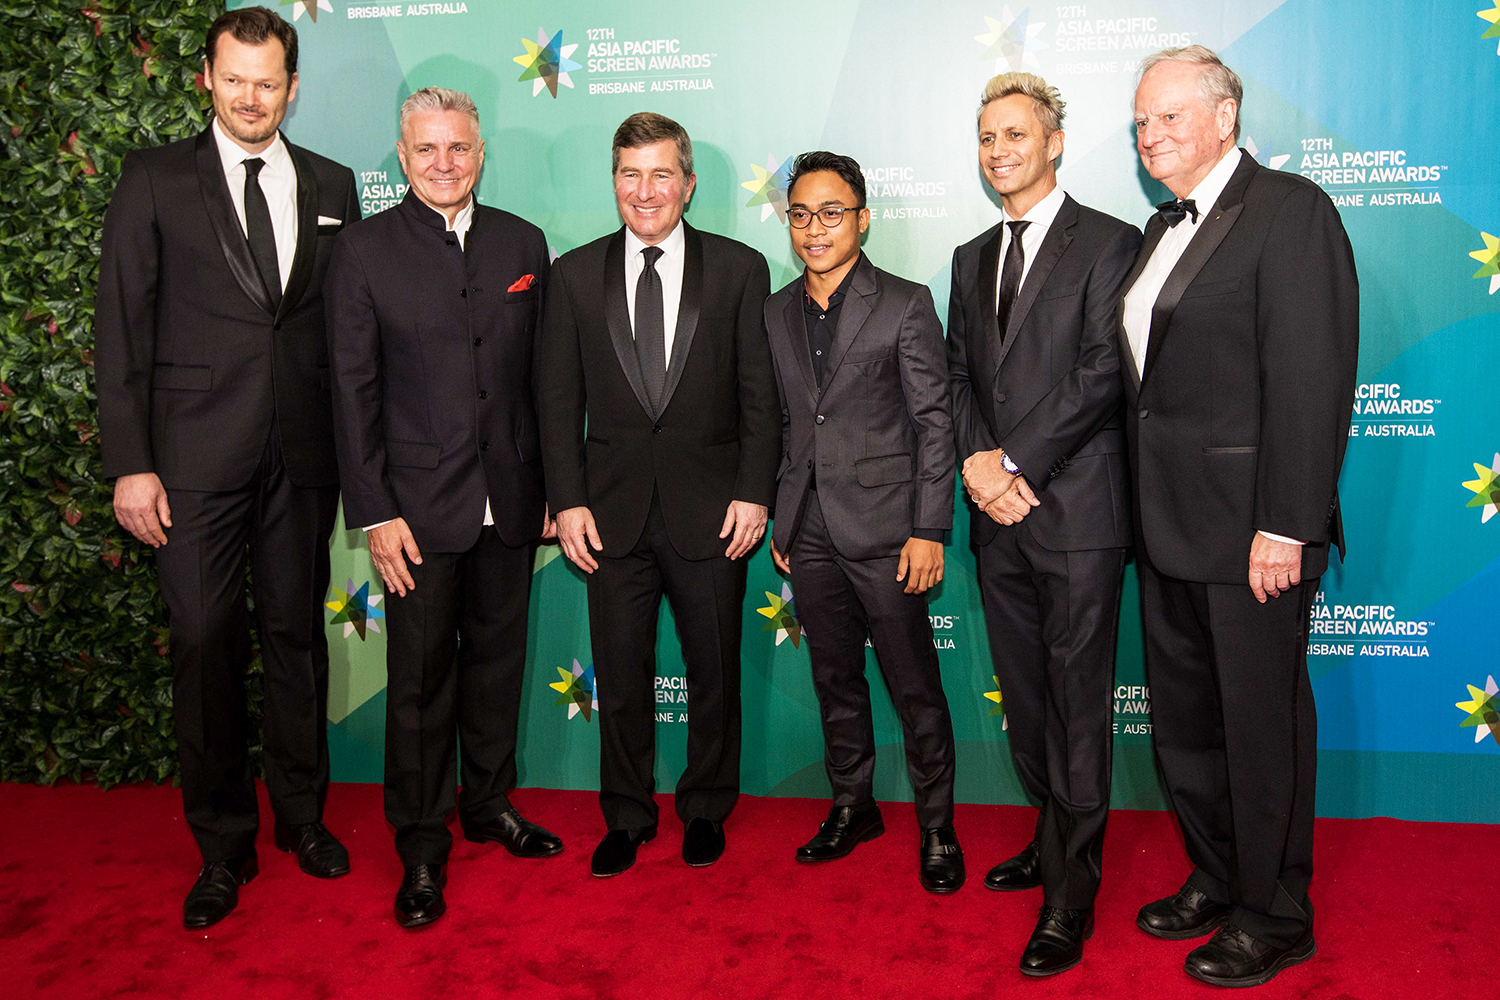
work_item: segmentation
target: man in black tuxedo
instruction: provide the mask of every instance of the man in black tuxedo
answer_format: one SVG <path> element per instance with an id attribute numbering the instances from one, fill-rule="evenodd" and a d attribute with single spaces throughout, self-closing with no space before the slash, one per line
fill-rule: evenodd
<path id="1" fill-rule="evenodd" d="M 115 479 L 114 506 L 119 523 L 155 550 L 159 579 L 170 617 L 174 715 L 185 813 L 205 862 L 184 904 L 184 926 L 201 929 L 225 917 L 237 904 L 237 887 L 255 877 L 258 810 L 250 760 L 243 676 L 251 661 L 251 638 L 243 588 L 247 557 L 253 570 L 255 615 L 264 669 L 264 775 L 276 819 L 276 847 L 296 853 L 303 871 L 325 878 L 348 873 L 348 854 L 321 822 L 328 780 L 326 713 L 328 659 L 322 611 L 329 578 L 328 545 L 338 501 L 321 288 L 334 234 L 360 214 L 351 170 L 289 143 L 277 130 L 298 87 L 295 29 L 263 7 L 224 13 L 207 33 L 204 78 L 214 103 L 214 121 L 197 137 L 128 154 L 105 221 L 96 312 L 96 369 L 104 475 Z"/>
<path id="2" fill-rule="evenodd" d="M 609 831 L 591 858 L 593 875 L 614 876 L 633 865 L 638 845 L 655 836 L 653 687 L 657 619 L 663 591 L 671 602 L 685 663 L 689 702 L 687 765 L 677 785 L 676 811 L 685 823 L 682 858 L 694 867 L 714 863 L 724 850 L 723 824 L 738 795 L 740 742 L 739 662 L 746 556 L 765 532 L 780 445 L 780 423 L 770 357 L 760 316 L 770 279 L 764 257 L 743 244 L 694 229 L 681 219 L 695 186 L 690 138 L 679 124 L 658 114 L 638 113 L 621 124 L 612 141 L 615 197 L 624 228 L 559 257 L 548 293 L 538 373 L 548 496 L 564 552 L 586 575 L 598 692 L 601 747 L 600 802 Z"/>
<path id="3" fill-rule="evenodd" d="M 1137 925 L 1160 938 L 1185 939 L 1220 930 L 1186 958 L 1187 973 L 1225 987 L 1257 985 L 1315 954 L 1310 900 L 1317 736 L 1315 708 L 1305 658 L 1307 621 L 1332 542 L 1343 548 L 1337 489 L 1355 387 L 1358 341 L 1358 288 L 1352 251 L 1334 205 L 1316 185 L 1296 175 L 1265 169 L 1238 148 L 1241 80 L 1208 49 L 1195 46 L 1164 51 L 1145 60 L 1134 102 L 1141 162 L 1175 196 L 1151 219 L 1120 310 L 1128 430 L 1136 501 L 1138 554 L 1155 746 L 1194 869 L 1179 893 L 1141 908 Z"/>
<path id="4" fill-rule="evenodd" d="M 791 246 L 805 265 L 804 273 L 770 297 L 763 307 L 780 394 L 784 435 L 772 553 L 778 567 L 790 575 L 810 641 L 812 674 L 820 708 L 833 805 L 817 834 L 796 852 L 797 861 L 812 863 L 837 859 L 885 831 L 873 790 L 875 747 L 864 646 L 869 635 L 901 721 L 919 825 L 919 882 L 932 893 L 956 892 L 966 880 L 962 854 L 953 825 L 954 739 L 925 595 L 943 576 L 943 539 L 952 522 L 954 455 L 942 331 L 928 289 L 877 268 L 860 250 L 870 218 L 861 168 L 851 157 L 816 150 L 797 157 L 787 186 Z"/>
<path id="5" fill-rule="evenodd" d="M 464 93 L 436 87 L 416 91 L 402 104 L 398 156 L 411 188 L 401 203 L 347 230 L 335 244 L 326 287 L 338 451 L 347 523 L 364 527 L 374 565 L 396 598 L 388 604 L 385 808 L 405 871 L 395 902 L 395 918 L 405 928 L 426 925 L 445 913 L 443 890 L 452 838 L 445 819 L 455 806 L 455 738 L 459 743 L 462 791 L 456 801 L 463 832 L 470 841 L 497 841 L 518 857 L 545 857 L 562 851 L 561 840 L 523 818 L 506 797 L 517 781 L 516 752 L 534 542 L 554 534 L 546 513 L 540 448 L 531 383 L 536 332 L 548 271 L 548 249 L 542 231 L 512 214 L 478 204 L 472 193 L 485 155 L 476 105 Z"/>
<path id="6" fill-rule="evenodd" d="M 988 81 L 978 115 L 980 169 L 1002 202 L 1005 220 L 956 250 L 953 261 L 948 344 L 959 452 L 971 504 L 971 530 L 996 677 L 1003 694 L 1012 756 L 1024 786 L 1041 804 L 1034 840 L 1019 855 L 992 868 L 985 885 L 998 890 L 1045 888 L 1040 918 L 1021 960 L 1021 971 L 1034 977 L 1059 973 L 1077 965 L 1092 927 L 1110 789 L 1112 738 L 1111 699 L 1122 574 L 1131 533 L 1115 315 L 1121 286 L 1141 243 L 1138 229 L 1077 203 L 1058 186 L 1055 167 L 1064 145 L 1064 105 L 1057 90 L 1030 73 L 1007 73 Z"/>

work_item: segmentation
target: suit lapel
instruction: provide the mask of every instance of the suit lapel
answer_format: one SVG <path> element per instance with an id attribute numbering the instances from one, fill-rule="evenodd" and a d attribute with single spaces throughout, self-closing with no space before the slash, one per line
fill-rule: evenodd
<path id="1" fill-rule="evenodd" d="M 831 385 L 846 353 L 872 312 L 878 289 L 873 265 L 862 254 L 855 266 L 856 270 L 840 312 L 839 320 L 830 347 L 829 359 L 824 371 L 823 390 Z"/>
<path id="2" fill-rule="evenodd" d="M 291 269 L 277 315 L 278 320 L 290 313 L 299 303 L 309 284 L 316 254 L 318 206 L 319 202 L 316 176 L 302 151 L 288 142 L 286 146 L 291 156 L 297 179 L 297 241 Z"/>
<path id="3" fill-rule="evenodd" d="M 1148 221 L 1145 231 L 1143 245 L 1123 285 L 1117 309 L 1117 335 L 1129 382 L 1138 395 L 1140 387 L 1140 370 L 1124 326 L 1124 299 L 1133 287 L 1167 229 L 1160 215 L 1155 213 Z"/>
<path id="4" fill-rule="evenodd" d="M 806 335 L 806 321 L 803 315 L 802 297 L 805 293 L 799 281 L 795 287 L 789 289 L 783 311 L 784 324 L 781 333 L 788 345 L 788 351 L 796 359 L 810 398 L 816 400 L 818 389 Z M 800 338 L 796 335 L 800 329 L 805 334 Z"/>
<path id="5" fill-rule="evenodd" d="M 1006 334 L 997 362 L 997 370 L 1018 339 L 1017 335 L 1044 284 L 1074 237 L 1072 230 L 1076 225 L 1078 217 L 1078 205 L 1066 195 L 1063 203 L 1036 252 L 1035 258 L 1009 315 Z"/>
<path id="6" fill-rule="evenodd" d="M 684 221 L 684 249 L 683 278 L 672 352 L 665 378 L 661 401 L 661 411 L 665 412 L 682 375 L 697 328 L 701 310 L 704 265 L 701 235 Z"/>
<path id="7" fill-rule="evenodd" d="M 604 274 L 607 324 L 617 357 L 627 381 L 645 412 L 654 417 L 645 389 L 634 344 L 625 287 L 625 238 L 623 227 L 616 234 L 607 247 Z"/>
<path id="8" fill-rule="evenodd" d="M 196 140 L 196 166 L 206 211 L 227 265 L 236 281 L 250 300 L 269 315 L 273 313 L 271 301 L 262 282 L 248 244 L 235 212 L 211 123 Z"/>
<path id="9" fill-rule="evenodd" d="M 979 327 L 969 341 L 969 367 L 972 379 L 974 373 L 986 370 L 975 358 L 976 353 L 993 372 L 994 366 L 987 363 L 998 355 L 1001 340 L 997 312 L 997 288 L 1001 249 L 1004 233 L 1004 222 L 994 228 L 993 237 L 982 246 L 979 259 L 978 287 L 979 305 L 977 313 L 980 318 Z"/>

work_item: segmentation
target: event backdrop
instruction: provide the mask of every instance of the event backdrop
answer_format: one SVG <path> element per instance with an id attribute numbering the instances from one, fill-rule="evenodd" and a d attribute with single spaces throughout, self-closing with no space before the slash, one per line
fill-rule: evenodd
<path id="1" fill-rule="evenodd" d="M 1313 178 L 1336 200 L 1355 249 L 1361 285 L 1362 343 L 1358 390 L 1342 484 L 1350 560 L 1327 574 L 1311 622 L 1309 660 L 1320 711 L 1321 813 L 1470 821 L 1500 821 L 1500 725 L 1496 681 L 1500 476 L 1500 157 L 1500 0 L 1372 4 L 1355 0 L 1110 0 L 1027 6 L 1023 0 L 694 3 L 280 1 L 302 38 L 301 87 L 286 128 L 291 138 L 354 168 L 366 215 L 391 207 L 406 191 L 394 148 L 399 103 L 414 89 L 434 84 L 466 90 L 478 101 L 487 149 L 479 197 L 540 225 L 559 254 L 618 227 L 610 180 L 610 134 L 627 114 L 648 108 L 678 119 L 693 135 L 698 183 L 688 220 L 762 250 L 778 287 L 798 273 L 783 220 L 785 176 L 795 153 L 821 147 L 854 155 L 866 169 L 873 220 L 865 250 L 879 266 L 928 284 L 945 315 L 952 250 L 1001 218 L 976 166 L 975 109 L 984 82 L 998 71 L 1031 70 L 1059 87 L 1069 106 L 1060 181 L 1076 199 L 1142 226 L 1166 192 L 1143 174 L 1134 151 L 1130 104 L 1137 62 L 1159 48 L 1200 42 L 1217 50 L 1245 79 L 1242 145 L 1266 165 Z M 744 616 L 744 790 L 754 794 L 826 796 L 817 711 L 795 597 L 763 548 L 752 557 Z M 537 554 L 522 723 L 523 785 L 596 788 L 598 742 L 590 639 L 581 576 L 549 545 Z M 1003 696 L 993 677 L 963 517 L 930 610 L 959 745 L 958 790 L 963 801 L 1024 802 L 1007 753 Z M 336 779 L 381 780 L 385 668 L 384 599 L 357 531 L 336 534 L 327 631 L 335 664 L 329 710 Z M 1134 574 L 1127 579 L 1115 697 L 1117 807 L 1163 806 L 1154 765 Z M 658 786 L 669 791 L 683 763 L 688 702 L 673 621 L 663 612 L 657 686 Z M 909 798 L 898 724 L 882 684 L 875 683 L 880 797 Z"/>

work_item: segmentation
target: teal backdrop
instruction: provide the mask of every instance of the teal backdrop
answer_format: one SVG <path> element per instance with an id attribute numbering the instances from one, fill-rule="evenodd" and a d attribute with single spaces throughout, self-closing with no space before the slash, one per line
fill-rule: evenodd
<path id="1" fill-rule="evenodd" d="M 540 225 L 559 254 L 618 227 L 609 175 L 611 131 L 630 112 L 653 109 L 681 121 L 693 136 L 699 185 L 687 219 L 762 250 L 778 286 L 798 273 L 781 212 L 789 158 L 811 147 L 850 153 L 866 167 L 873 220 L 865 250 L 880 266 L 928 284 L 945 315 L 952 249 L 1000 219 L 977 168 L 974 111 L 984 82 L 995 73 L 1022 68 L 1045 76 L 1069 102 L 1060 182 L 1078 200 L 1142 226 L 1166 192 L 1143 174 L 1134 151 L 1130 104 L 1137 63 L 1158 48 L 1199 42 L 1217 50 L 1245 79 L 1242 144 L 1265 165 L 1310 176 L 1335 197 L 1355 248 L 1361 284 L 1362 340 L 1358 395 L 1342 481 L 1350 560 L 1325 576 L 1312 621 L 1309 661 L 1320 712 L 1320 813 L 1461 821 L 1500 821 L 1500 726 L 1495 678 L 1500 558 L 1500 419 L 1496 419 L 1500 372 L 1500 115 L 1500 0 L 1372 4 L 1350 0 L 1113 0 L 1055 5 L 762 0 L 752 4 L 554 2 L 362 3 L 343 0 L 285 0 L 278 9 L 301 33 L 301 86 L 286 127 L 292 139 L 354 168 L 366 215 L 393 205 L 406 190 L 394 149 L 399 103 L 415 88 L 437 84 L 469 91 L 479 105 L 487 154 L 478 197 Z M 750 561 L 743 646 L 744 790 L 755 795 L 827 795 L 817 710 L 793 595 L 762 548 Z M 539 550 L 533 584 L 520 770 L 522 785 L 596 789 L 598 740 L 583 580 L 552 545 Z M 958 742 L 958 793 L 964 802 L 1025 802 L 1008 756 L 1003 701 L 993 676 L 965 528 L 958 528 L 930 610 Z M 334 661 L 329 713 L 335 779 L 378 782 L 383 768 L 385 602 L 358 533 L 340 527 L 334 539 L 328 634 Z M 1130 574 L 1123 603 L 1115 699 L 1116 807 L 1164 807 L 1152 753 L 1137 590 Z M 665 610 L 658 655 L 658 787 L 669 791 L 684 761 L 687 704 L 675 627 Z M 897 721 L 882 683 L 875 682 L 879 797 L 909 799 Z"/>

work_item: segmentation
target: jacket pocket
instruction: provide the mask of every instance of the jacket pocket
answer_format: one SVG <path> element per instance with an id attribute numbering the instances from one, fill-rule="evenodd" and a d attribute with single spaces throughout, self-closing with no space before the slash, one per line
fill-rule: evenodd
<path id="1" fill-rule="evenodd" d="M 1202 450 L 1205 455 L 1233 455 L 1254 454 L 1258 452 L 1258 446 L 1232 446 L 1230 447 L 1204 447 Z"/>
<path id="2" fill-rule="evenodd" d="M 850 363 L 859 363 L 881 361 L 891 357 L 892 351 L 890 347 L 873 350 L 857 351 L 851 350 L 845 353 L 844 360 Z"/>
<path id="3" fill-rule="evenodd" d="M 866 487 L 874 487 L 911 481 L 914 475 L 912 457 L 910 453 L 877 457 L 860 460 L 854 463 L 856 478 L 860 485 Z"/>
<path id="4" fill-rule="evenodd" d="M 156 364 L 153 371 L 152 386 L 156 388 L 179 390 L 209 391 L 212 383 L 211 367 L 167 364 Z"/>
<path id="5" fill-rule="evenodd" d="M 440 446 L 426 443 L 389 440 L 386 444 L 388 465 L 395 466 L 429 469 L 437 468 L 441 454 Z"/>
<path id="6" fill-rule="evenodd" d="M 1190 285 L 1182 294 L 1183 299 L 1227 294 L 1238 291 L 1242 281 L 1238 278 Z"/>
<path id="7" fill-rule="evenodd" d="M 504 300 L 507 304 L 516 303 L 523 303 L 535 301 L 539 295 L 539 288 L 535 286 L 528 289 L 519 291 L 506 291 Z"/>

